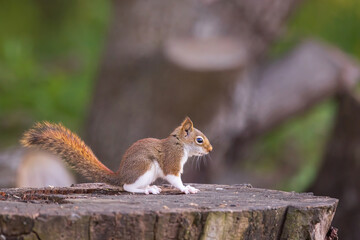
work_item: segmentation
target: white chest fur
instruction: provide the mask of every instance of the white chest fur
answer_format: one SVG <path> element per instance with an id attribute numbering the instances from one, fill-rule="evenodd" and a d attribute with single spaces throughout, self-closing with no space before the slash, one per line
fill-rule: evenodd
<path id="1" fill-rule="evenodd" d="M 153 181 L 154 181 L 158 178 L 163 178 L 164 176 L 163 170 L 162 170 L 157 161 L 154 161 L 154 175 L 153 179 L 154 177 Z"/>
<path id="2" fill-rule="evenodd" d="M 180 172 L 182 175 L 183 171 L 183 167 L 186 162 L 187 162 L 189 156 L 189 152 L 185 147 L 184 149 L 184 153 L 182 159 L 181 157 L 180 165 L 181 169 Z"/>

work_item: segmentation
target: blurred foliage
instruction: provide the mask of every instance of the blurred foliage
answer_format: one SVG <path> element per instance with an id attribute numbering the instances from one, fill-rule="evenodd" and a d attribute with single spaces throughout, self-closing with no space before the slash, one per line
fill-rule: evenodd
<path id="1" fill-rule="evenodd" d="M 16 143 L 22 131 L 37 121 L 45 120 L 61 122 L 75 131 L 81 131 L 91 99 L 91 95 L 99 64 L 110 15 L 110 2 L 99 0 L 87 1 L 83 0 L 69 1 L 54 0 L 50 1 L 43 0 L 11 1 L 0 0 L 0 148 L 12 145 Z M 245 162 L 244 168 L 257 174 L 286 175 L 286 180 L 279 183 L 279 189 L 303 191 L 316 175 L 317 167 L 321 159 L 326 137 L 331 127 L 335 109 L 333 101 L 327 101 L 305 114 L 290 121 L 262 137 L 255 146 L 255 155 Z M 300 40 L 307 36 L 316 37 L 339 47 L 348 53 L 360 58 L 360 0 L 307 0 L 300 7 L 291 20 L 286 34 L 272 49 L 270 56 L 277 57 L 291 48 Z"/>
<path id="2" fill-rule="evenodd" d="M 359 26 L 360 20 L 360 1 L 356 0 L 305 0 L 300 6 L 295 13 L 288 25 L 286 34 L 282 38 L 273 48 L 271 54 L 276 56 L 285 52 L 295 45 L 298 41 L 307 37 L 315 37 L 338 47 L 348 53 L 360 59 L 360 30 Z"/>
<path id="3" fill-rule="evenodd" d="M 287 122 L 281 126 L 262 137 L 257 141 L 252 152 L 243 165 L 244 170 L 251 172 L 260 178 L 271 179 L 276 184 L 276 188 L 289 191 L 304 191 L 313 180 L 315 179 L 322 155 L 324 151 L 326 140 L 331 131 L 333 117 L 336 112 L 334 100 L 329 100 L 312 109 L 303 115 Z"/>
<path id="4" fill-rule="evenodd" d="M 0 137 L 0 148 L 16 143 L 22 131 L 37 121 L 45 120 L 62 122 L 74 130 L 79 130 L 83 122 L 92 93 L 93 83 L 99 64 L 99 59 L 109 18 L 109 1 L 98 0 L 94 1 L 28 0 L 30 1 L 0 1 Z"/>
<path id="5" fill-rule="evenodd" d="M 262 137 L 257 143 L 254 151 L 256 156 L 251 156 L 246 162 L 244 167 L 250 171 L 254 171 L 257 175 L 268 174 L 272 175 L 276 178 L 283 176 L 283 180 L 279 182 L 277 187 L 284 190 L 293 191 L 304 191 L 315 178 L 322 158 L 328 134 L 330 133 L 333 122 L 333 118 L 336 112 L 335 101 L 326 101 L 305 114 L 290 121 Z M 286 33 L 279 42 L 277 42 L 271 51 L 270 55 L 275 58 L 278 57 L 286 52 L 303 39 L 308 37 L 317 38 L 336 46 L 360 60 L 360 1 L 356 0 L 306 0 L 299 8 L 290 21 Z"/>

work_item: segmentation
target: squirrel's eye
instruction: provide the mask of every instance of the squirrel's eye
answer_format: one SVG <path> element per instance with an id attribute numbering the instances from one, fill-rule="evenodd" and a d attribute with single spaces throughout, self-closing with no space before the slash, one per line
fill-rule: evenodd
<path id="1" fill-rule="evenodd" d="M 203 139 L 201 136 L 197 136 L 196 139 L 196 143 L 201 144 L 202 144 L 204 140 Z"/>

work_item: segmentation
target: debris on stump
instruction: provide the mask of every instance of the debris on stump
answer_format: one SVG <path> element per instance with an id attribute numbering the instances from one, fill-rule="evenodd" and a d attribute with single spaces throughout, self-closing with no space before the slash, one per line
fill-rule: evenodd
<path id="1" fill-rule="evenodd" d="M 133 239 L 288 239 L 325 239 L 334 216 L 338 200 L 327 197 L 319 197 L 306 193 L 297 193 L 253 188 L 248 185 L 216 185 L 194 184 L 201 191 L 197 194 L 185 195 L 168 185 L 163 185 L 161 194 L 155 195 L 132 194 L 127 192 L 123 192 L 120 188 L 103 184 L 94 183 L 90 184 L 78 184 L 70 187 L 24 188 L 18 188 L 0 189 L 0 239 Z"/>

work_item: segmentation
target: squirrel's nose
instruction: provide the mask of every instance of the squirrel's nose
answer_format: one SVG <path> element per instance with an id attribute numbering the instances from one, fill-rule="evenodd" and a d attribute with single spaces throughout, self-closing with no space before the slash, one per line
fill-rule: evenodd
<path id="1" fill-rule="evenodd" d="M 208 150 L 210 153 L 213 149 L 214 148 L 210 145 L 208 149 Z"/>

